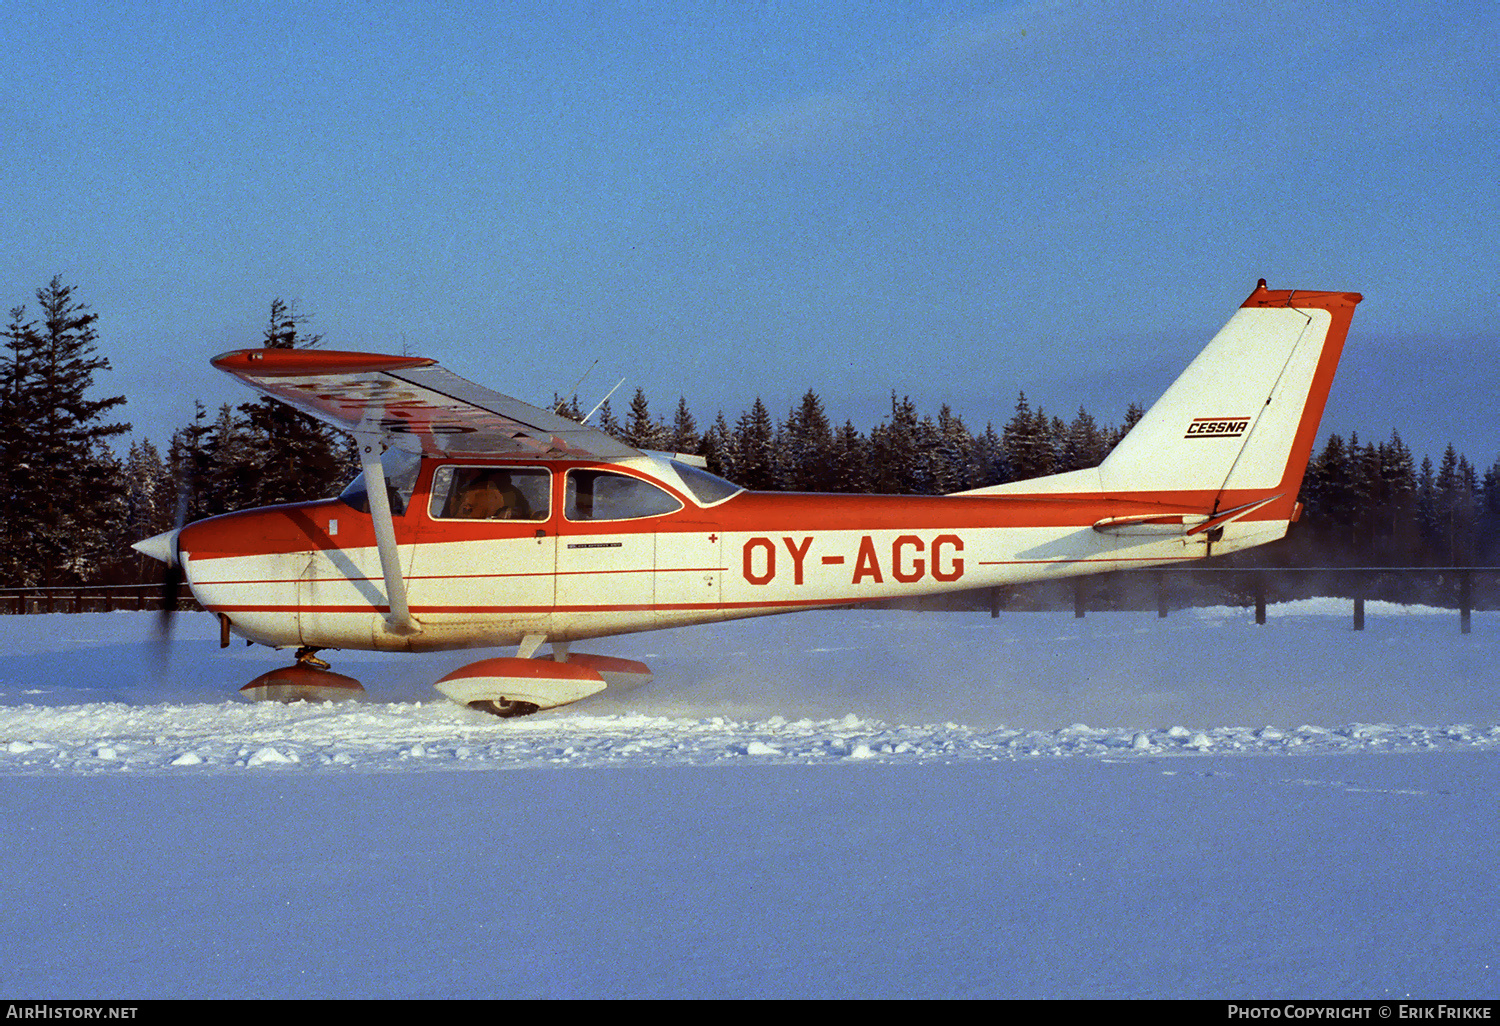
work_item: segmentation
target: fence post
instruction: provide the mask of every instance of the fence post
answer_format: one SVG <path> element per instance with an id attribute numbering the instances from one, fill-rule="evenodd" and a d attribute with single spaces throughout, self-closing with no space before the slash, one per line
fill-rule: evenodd
<path id="1" fill-rule="evenodd" d="M 1469 634 L 1471 630 L 1472 586 L 1472 572 L 1466 569 L 1461 571 L 1460 578 L 1459 598 L 1460 604 L 1460 625 L 1462 634 Z"/>
<path id="2" fill-rule="evenodd" d="M 1168 614 L 1168 607 L 1165 582 L 1165 575 L 1161 570 L 1154 571 L 1158 618 L 1166 618 Z"/>
<path id="3" fill-rule="evenodd" d="M 1083 618 L 1085 615 L 1085 606 L 1084 587 L 1082 578 L 1075 577 L 1073 583 L 1074 611 L 1075 618 Z"/>
<path id="4" fill-rule="evenodd" d="M 1354 599 L 1353 624 L 1354 631 L 1363 631 L 1365 628 L 1365 599 L 1362 593 L 1357 593 Z"/>
<path id="5" fill-rule="evenodd" d="M 1266 621 L 1266 597 L 1267 591 L 1265 575 L 1257 572 L 1254 576 L 1254 587 L 1256 608 L 1255 621 L 1257 625 L 1264 625 Z"/>
<path id="6" fill-rule="evenodd" d="M 995 587 L 989 588 L 990 610 L 990 618 L 999 618 L 999 589 Z"/>

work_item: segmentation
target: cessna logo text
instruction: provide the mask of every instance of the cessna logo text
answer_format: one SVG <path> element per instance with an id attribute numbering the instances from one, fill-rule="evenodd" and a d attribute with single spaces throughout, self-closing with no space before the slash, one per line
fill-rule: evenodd
<path id="1" fill-rule="evenodd" d="M 1248 418 L 1195 418 L 1188 427 L 1184 438 L 1223 437 L 1240 437 L 1250 424 Z"/>

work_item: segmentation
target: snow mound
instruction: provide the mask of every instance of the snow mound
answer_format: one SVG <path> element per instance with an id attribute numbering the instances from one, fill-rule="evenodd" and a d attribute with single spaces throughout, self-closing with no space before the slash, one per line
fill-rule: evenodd
<path id="1" fill-rule="evenodd" d="M 1349 598 L 1317 597 L 1267 604 L 1266 617 L 1337 617 L 1352 619 L 1355 601 Z M 1457 617 L 1454 609 L 1417 604 L 1400 604 L 1374 599 L 1364 602 L 1367 617 L 1404 616 L 1434 616 Z M 1227 606 L 1211 606 L 1192 609 L 1191 614 L 1203 620 L 1245 616 L 1245 607 Z"/>
<path id="2" fill-rule="evenodd" d="M 1212 608 L 1160 619 L 1150 612 L 1004 614 L 846 610 L 723 624 L 623 639 L 656 670 L 655 682 L 517 720 L 501 720 L 434 697 L 430 682 L 484 652 L 404 656 L 338 652 L 337 662 L 364 678 L 370 700 L 343 704 L 249 703 L 235 697 L 237 685 L 286 657 L 251 649 L 218 651 L 212 618 L 184 622 L 185 647 L 164 665 L 152 639 L 153 615 L 131 613 L 0 617 L 0 774 L 384 773 L 565 766 L 712 766 L 742 764 L 949 764 L 1028 759 L 1210 758 L 1230 754 L 1494 749 L 1500 739 L 1500 703 L 1492 668 L 1500 663 L 1500 613 L 1476 612 L 1470 635 L 1460 635 L 1454 611 L 1370 604 L 1367 631 L 1352 631 L 1349 600 L 1315 599 L 1271 606 L 1272 623 L 1256 625 L 1244 609 Z"/>
<path id="3" fill-rule="evenodd" d="M 1055 730 L 882 723 L 848 716 L 830 720 L 739 720 L 717 716 L 692 720 L 640 715 L 592 715 L 561 710 L 510 722 L 446 704 L 166 705 L 128 709 L 112 704 L 57 708 L 34 706 L 0 707 L 0 737 L 13 739 L 0 750 L 0 774 L 207 773 L 273 769 L 300 772 L 391 772 L 567 766 L 720 766 L 748 760 L 813 765 L 857 760 L 916 765 L 1044 758 L 1124 758 L 1249 753 L 1269 754 L 1500 748 L 1500 726 L 1383 724 L 1356 723 L 1341 726 L 1106 728 L 1073 725 Z"/>

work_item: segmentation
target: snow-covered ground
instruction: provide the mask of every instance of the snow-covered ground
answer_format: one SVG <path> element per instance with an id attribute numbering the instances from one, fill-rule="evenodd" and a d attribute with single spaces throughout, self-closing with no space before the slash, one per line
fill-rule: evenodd
<path id="1" fill-rule="evenodd" d="M 1264 627 L 1242 609 L 1072 614 L 830 611 L 600 641 L 580 648 L 648 661 L 654 683 L 521 720 L 500 721 L 443 701 L 430 682 L 484 652 L 404 657 L 335 652 L 335 669 L 365 681 L 369 700 L 340 706 L 248 704 L 234 696 L 239 685 L 286 659 L 263 649 L 219 649 L 210 616 L 183 616 L 170 654 L 151 641 L 152 613 L 0 617 L 1 994 L 14 997 L 323 996 L 987 996 L 1500 997 L 1500 614 L 1479 612 L 1463 636 L 1455 612 L 1368 603 L 1366 631 L 1352 631 L 1350 602 L 1314 600 L 1274 607 Z"/>

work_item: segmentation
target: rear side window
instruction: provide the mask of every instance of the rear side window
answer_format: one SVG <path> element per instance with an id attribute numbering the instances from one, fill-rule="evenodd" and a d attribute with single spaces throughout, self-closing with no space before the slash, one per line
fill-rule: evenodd
<path id="1" fill-rule="evenodd" d="M 565 516 L 572 521 L 610 521 L 634 519 L 671 513 L 683 508 L 683 504 L 668 492 L 646 481 L 626 475 L 607 471 L 573 470 L 567 473 Z"/>

